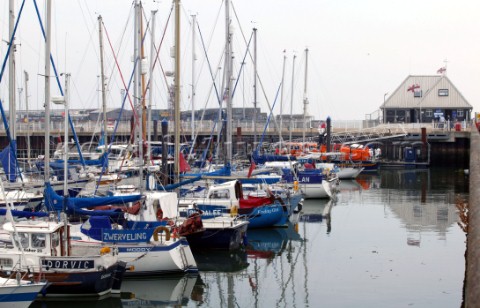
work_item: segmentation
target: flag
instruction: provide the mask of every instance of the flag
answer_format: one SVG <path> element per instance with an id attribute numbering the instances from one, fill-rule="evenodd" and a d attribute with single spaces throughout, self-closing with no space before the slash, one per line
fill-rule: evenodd
<path id="1" fill-rule="evenodd" d="M 438 74 L 442 74 L 446 71 L 446 67 L 442 67 L 438 69 L 437 72 Z"/>
<path id="2" fill-rule="evenodd" d="M 256 165 L 253 159 L 251 161 L 251 165 L 250 165 L 247 177 L 250 178 L 254 169 L 256 168 Z"/>
<path id="3" fill-rule="evenodd" d="M 183 153 L 180 153 L 179 156 L 179 162 L 180 172 L 184 172 L 192 170 L 191 169 L 184 156 Z"/>
<path id="4" fill-rule="evenodd" d="M 407 90 L 407 91 L 411 91 L 413 92 L 416 90 L 414 89 L 420 88 L 420 85 L 416 84 L 412 84 Z"/>

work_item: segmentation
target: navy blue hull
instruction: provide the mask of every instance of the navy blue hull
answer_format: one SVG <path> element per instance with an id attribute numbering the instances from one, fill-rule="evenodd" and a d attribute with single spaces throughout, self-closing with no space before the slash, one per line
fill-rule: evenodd
<path id="1" fill-rule="evenodd" d="M 246 240 L 247 228 L 248 224 L 244 224 L 237 228 L 206 228 L 205 231 L 192 234 L 186 236 L 187 239 L 192 250 L 206 250 L 210 249 L 231 250 L 238 249 L 245 246 Z"/>
<path id="2" fill-rule="evenodd" d="M 60 297 L 69 296 L 99 296 L 110 293 L 115 282 L 117 287 L 121 287 L 121 279 L 116 281 L 121 276 L 118 271 L 122 272 L 117 263 L 115 265 L 101 271 L 90 272 L 82 271 L 67 273 L 54 273 L 42 272 L 41 274 L 35 273 L 36 276 L 41 275 L 41 278 L 47 280 L 50 284 L 42 293 L 43 296 L 56 296 Z M 123 271 L 126 269 L 123 266 Z"/>

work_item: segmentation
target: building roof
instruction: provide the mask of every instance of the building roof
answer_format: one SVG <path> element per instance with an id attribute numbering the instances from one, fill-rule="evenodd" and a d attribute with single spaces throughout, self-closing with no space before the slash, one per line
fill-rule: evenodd
<path id="1" fill-rule="evenodd" d="M 409 75 L 390 96 L 380 108 L 382 109 L 389 108 L 417 109 L 420 108 L 444 108 L 473 109 L 472 105 L 470 105 L 461 93 L 445 75 L 417 76 Z M 439 90 L 448 89 L 448 96 L 439 96 Z M 414 97 L 414 91 L 421 91 L 422 95 L 418 97 Z M 412 86 L 416 86 L 413 91 Z"/>

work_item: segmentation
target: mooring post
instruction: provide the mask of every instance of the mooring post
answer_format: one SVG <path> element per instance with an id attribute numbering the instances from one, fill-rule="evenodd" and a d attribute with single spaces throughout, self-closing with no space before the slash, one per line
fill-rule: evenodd
<path id="1" fill-rule="evenodd" d="M 468 218 L 467 248 L 466 255 L 466 266 L 465 307 L 477 307 L 480 302 L 480 209 L 479 205 L 480 195 L 480 135 L 476 127 L 472 127 L 470 139 L 471 143 L 470 148 L 469 191 Z"/>

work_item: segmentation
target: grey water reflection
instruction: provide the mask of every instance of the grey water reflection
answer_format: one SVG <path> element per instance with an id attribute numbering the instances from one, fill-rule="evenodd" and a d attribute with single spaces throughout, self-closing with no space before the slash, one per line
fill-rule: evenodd
<path id="1" fill-rule="evenodd" d="M 234 252 L 206 252 L 195 255 L 201 272 L 194 280 L 163 284 L 164 278 L 157 278 L 146 285 L 133 281 L 128 287 L 135 296 L 129 300 L 96 303 L 100 307 L 155 307 L 159 306 L 210 307 L 445 307 L 459 307 L 462 302 L 462 292 L 465 267 L 465 234 L 457 224 L 458 218 L 455 203 L 468 201 L 468 176 L 454 169 L 433 169 L 429 170 L 385 170 L 369 174 L 362 174 L 355 180 L 341 182 L 336 200 L 305 200 L 301 215 L 288 228 L 248 230 L 248 248 Z M 143 300 L 134 302 L 134 297 Z"/>
<path id="2" fill-rule="evenodd" d="M 337 201 L 319 200 L 306 200 L 299 220 L 281 235 L 249 231 L 249 242 L 253 245 L 248 252 L 249 267 L 237 272 L 200 274 L 207 288 L 203 298 L 206 306 L 239 307 L 404 307 L 408 306 L 427 307 L 457 307 L 461 305 L 465 262 L 464 257 L 466 236 L 457 224 L 456 202 L 466 202 L 468 198 L 468 178 L 461 170 L 445 169 L 425 170 L 385 170 L 370 174 L 362 174 L 355 180 L 341 182 Z M 189 302 L 192 308 L 197 303 Z"/>

